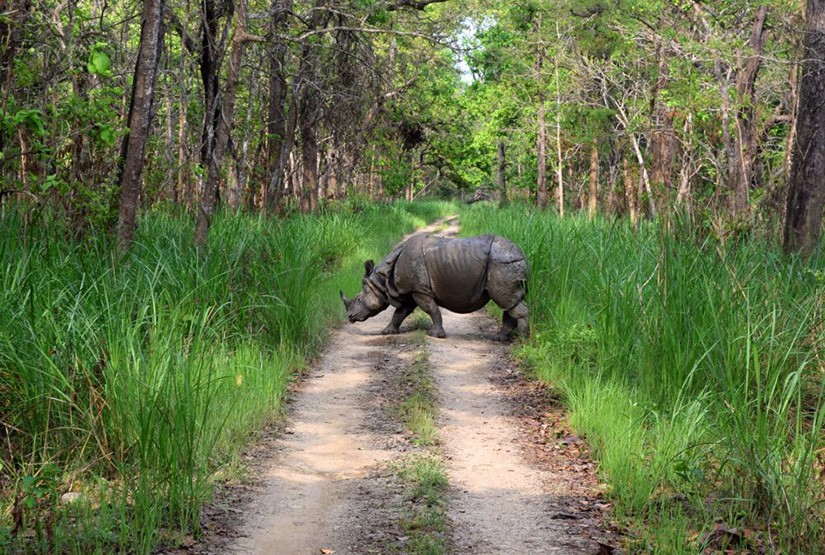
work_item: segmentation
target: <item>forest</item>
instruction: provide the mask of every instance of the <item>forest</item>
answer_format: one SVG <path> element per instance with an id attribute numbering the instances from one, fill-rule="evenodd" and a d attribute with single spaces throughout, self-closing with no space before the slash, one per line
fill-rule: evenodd
<path id="1" fill-rule="evenodd" d="M 288 388 L 344 318 L 337 290 L 357 290 L 365 258 L 380 260 L 404 234 L 444 216 L 458 214 L 465 234 L 500 233 L 521 245 L 530 263 L 531 337 L 518 340 L 511 353 L 522 368 L 561 397 L 572 425 L 590 443 L 628 553 L 817 553 L 825 541 L 825 385 L 823 311 L 825 268 L 820 241 L 825 190 L 825 3 L 821 0 L 169 0 L 0 0 L 0 552 L 151 552 L 186 544 L 201 533 L 202 510 L 220 482 L 240 479 L 242 452 L 260 429 L 276 419 Z"/>

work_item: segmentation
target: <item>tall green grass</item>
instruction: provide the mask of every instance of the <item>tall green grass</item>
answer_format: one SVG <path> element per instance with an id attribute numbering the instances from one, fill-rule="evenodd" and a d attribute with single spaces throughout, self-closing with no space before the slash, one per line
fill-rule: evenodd
<path id="1" fill-rule="evenodd" d="M 363 259 L 381 257 L 401 235 L 448 211 L 448 205 L 435 203 L 329 209 L 321 216 L 293 216 L 283 220 L 226 214 L 216 217 L 205 252 L 194 251 L 191 222 L 160 212 L 143 216 L 134 248 L 122 259 L 107 235 L 95 234 L 74 243 L 58 225 L 23 226 L 21 214 L 7 206 L 0 211 L 0 551 L 70 552 L 150 552 L 160 544 L 171 544 L 199 530 L 201 506 L 210 495 L 215 475 L 231 464 L 252 432 L 276 415 L 288 383 L 343 313 L 336 290 L 359 288 Z M 82 493 L 74 503 L 61 503 L 59 497 L 70 491 Z"/>
<path id="2" fill-rule="evenodd" d="M 825 541 L 823 501 L 823 350 L 823 281 L 820 261 L 807 262 L 783 256 L 776 248 L 754 239 L 726 246 L 677 225 L 670 231 L 653 221 L 635 231 L 622 221 L 562 219 L 520 205 L 501 210 L 476 205 L 462 210 L 464 233 L 498 232 L 522 245 L 530 262 L 529 304 L 534 336 L 517 350 L 541 380 L 552 381 L 565 392 L 573 425 L 588 436 L 616 498 L 618 512 L 645 529 L 632 549 L 660 553 L 696 553 L 714 536 L 708 534 L 718 522 L 755 531 L 742 541 L 780 552 L 815 552 Z"/>

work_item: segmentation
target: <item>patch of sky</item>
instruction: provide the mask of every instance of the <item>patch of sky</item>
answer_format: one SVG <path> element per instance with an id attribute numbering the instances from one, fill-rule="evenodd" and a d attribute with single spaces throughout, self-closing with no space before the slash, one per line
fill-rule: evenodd
<path id="1" fill-rule="evenodd" d="M 465 17 L 462 22 L 459 30 L 454 37 L 454 49 L 456 60 L 455 68 L 459 71 L 462 82 L 468 85 L 481 79 L 481 75 L 474 71 L 469 61 L 473 54 L 478 52 L 484 47 L 478 37 L 494 26 L 496 22 L 495 18 L 488 15 L 480 17 Z"/>

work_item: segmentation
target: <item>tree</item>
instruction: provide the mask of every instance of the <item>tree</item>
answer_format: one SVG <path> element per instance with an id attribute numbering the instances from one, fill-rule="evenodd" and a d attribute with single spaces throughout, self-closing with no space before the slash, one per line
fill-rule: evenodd
<path id="1" fill-rule="evenodd" d="M 219 107 L 216 89 L 211 93 L 217 96 L 211 100 L 214 104 L 207 112 L 207 119 L 212 110 L 216 113 L 214 128 L 207 131 L 214 137 L 206 159 L 207 176 L 202 195 L 195 235 L 195 244 L 200 247 L 205 246 L 208 232 L 219 197 L 220 178 L 224 157 L 230 138 L 233 123 L 238 86 L 245 45 L 251 41 L 262 41 L 263 39 L 247 32 L 247 13 L 246 0 L 239 0 L 237 7 L 236 23 L 232 41 L 227 79 L 224 87 L 222 102 Z M 216 76 L 219 67 L 214 68 Z M 204 50 L 210 49 L 203 45 Z"/>
<path id="2" fill-rule="evenodd" d="M 121 250 L 127 250 L 132 244 L 136 227 L 136 215 L 141 189 L 141 178 L 144 162 L 146 146 L 151 124 L 157 74 L 160 55 L 163 42 L 163 16 L 165 0 L 144 0 L 139 52 L 134 75 L 132 95 L 128 118 L 129 134 L 123 139 L 122 154 L 122 165 L 119 180 L 121 190 L 118 223 L 118 240 Z"/>
<path id="3" fill-rule="evenodd" d="M 825 197 L 825 184 L 822 179 L 825 174 L 825 78 L 825 0 L 808 0 L 803 44 L 804 52 L 800 77 L 796 135 L 788 194 L 784 235 L 784 248 L 786 252 L 800 251 L 808 255 L 817 247 L 820 238 Z"/>

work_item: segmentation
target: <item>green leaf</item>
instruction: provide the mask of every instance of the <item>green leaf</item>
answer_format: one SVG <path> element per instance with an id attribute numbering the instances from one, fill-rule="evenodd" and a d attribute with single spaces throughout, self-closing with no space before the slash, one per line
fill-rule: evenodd
<path id="1" fill-rule="evenodd" d="M 108 75 L 110 66 L 110 59 L 106 53 L 96 49 L 91 52 L 87 67 L 87 68 L 90 73 L 104 76 Z"/>
<path id="2" fill-rule="evenodd" d="M 116 135 L 114 129 L 110 126 L 106 125 L 101 127 L 98 137 L 101 142 L 108 146 L 114 145 L 116 141 Z"/>

